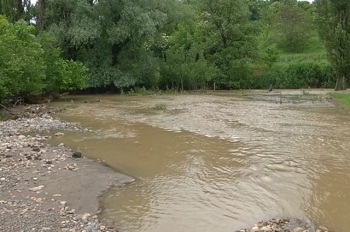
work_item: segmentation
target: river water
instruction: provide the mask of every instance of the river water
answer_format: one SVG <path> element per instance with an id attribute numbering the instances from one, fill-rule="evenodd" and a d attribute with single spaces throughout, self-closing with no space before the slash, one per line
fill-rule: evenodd
<path id="1" fill-rule="evenodd" d="M 86 156 L 103 160 L 112 167 L 136 178 L 135 182 L 122 187 L 109 189 L 101 199 L 101 216 L 118 222 L 121 232 L 228 232 L 253 225 L 260 220 L 283 216 L 304 218 L 329 227 L 338 232 L 349 231 L 350 207 L 350 142 L 350 121 L 349 112 L 330 103 L 322 93 L 314 95 L 296 92 L 291 95 L 244 94 L 240 96 L 227 94 L 221 95 L 139 96 L 85 96 L 64 98 L 59 104 L 68 109 L 57 117 L 78 122 L 94 130 L 94 132 L 79 133 L 71 132 L 60 138 L 56 138 L 53 143 L 63 142 L 76 149 L 81 149 Z"/>

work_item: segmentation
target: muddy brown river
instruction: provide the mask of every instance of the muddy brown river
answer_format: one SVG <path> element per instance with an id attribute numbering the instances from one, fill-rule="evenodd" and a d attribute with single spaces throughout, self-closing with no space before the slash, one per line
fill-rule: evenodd
<path id="1" fill-rule="evenodd" d="M 81 149 L 86 156 L 103 160 L 113 168 L 136 178 L 135 182 L 118 188 L 112 188 L 101 197 L 101 216 L 117 221 L 121 232 L 228 232 L 254 225 L 257 221 L 283 216 L 305 218 L 328 227 L 337 232 L 349 231 L 350 221 L 350 119 L 348 111 L 332 104 L 323 92 L 312 94 L 299 91 L 293 91 L 286 93 L 275 93 L 267 94 L 263 92 L 207 95 L 121 96 L 110 95 L 67 97 L 56 103 L 67 108 L 65 112 L 57 116 L 66 120 L 78 122 L 95 131 L 82 133 L 74 132 L 66 133 L 63 137 L 54 139 L 53 143 L 63 143 L 76 149 Z"/>

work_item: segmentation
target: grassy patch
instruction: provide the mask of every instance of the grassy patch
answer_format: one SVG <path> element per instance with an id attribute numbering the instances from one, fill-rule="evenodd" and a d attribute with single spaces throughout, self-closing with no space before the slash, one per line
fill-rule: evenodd
<path id="1" fill-rule="evenodd" d="M 349 107 L 350 107 L 350 93 L 330 93 L 329 95 L 334 98 L 337 102 L 344 106 Z"/>
<path id="2" fill-rule="evenodd" d="M 157 110 L 161 110 L 165 111 L 167 109 L 167 105 L 164 103 L 158 103 L 153 107 L 152 108 L 152 109 Z"/>

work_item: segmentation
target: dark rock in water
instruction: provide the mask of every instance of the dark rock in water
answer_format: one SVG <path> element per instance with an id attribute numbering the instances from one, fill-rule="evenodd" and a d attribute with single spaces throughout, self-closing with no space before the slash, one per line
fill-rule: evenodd
<path id="1" fill-rule="evenodd" d="M 40 148 L 36 146 L 32 148 L 32 151 L 37 152 L 41 151 L 40 150 Z"/>
<path id="2" fill-rule="evenodd" d="M 52 164 L 52 160 L 44 160 L 44 164 Z"/>
<path id="3" fill-rule="evenodd" d="M 72 157 L 75 158 L 82 158 L 82 153 L 77 151 L 75 152 L 73 152 Z"/>

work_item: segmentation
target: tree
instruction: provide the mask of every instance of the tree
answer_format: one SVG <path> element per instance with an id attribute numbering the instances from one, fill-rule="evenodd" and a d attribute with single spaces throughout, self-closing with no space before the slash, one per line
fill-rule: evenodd
<path id="1" fill-rule="evenodd" d="M 28 22 L 32 18 L 31 11 L 31 5 L 30 0 L 0 0 L 0 14 L 2 14 L 6 16 L 10 22 L 15 22 L 21 19 L 22 19 Z"/>
<path id="2" fill-rule="evenodd" d="M 216 80 L 221 86 L 228 88 L 248 88 L 246 80 L 250 74 L 250 70 L 249 66 L 253 61 L 257 54 L 256 37 L 258 33 L 258 29 L 257 24 L 250 20 L 251 13 L 249 9 L 248 1 L 244 0 L 203 0 L 198 3 L 201 8 L 203 17 L 201 23 L 204 31 L 204 35 L 206 42 L 206 58 L 214 64 L 220 70 L 220 74 Z"/>
<path id="3" fill-rule="evenodd" d="M 0 15 L 0 103 L 7 103 L 14 100 L 18 97 L 30 101 L 33 97 L 43 95 L 54 95 L 63 91 L 69 91 L 83 87 L 85 82 L 85 76 L 86 68 L 81 64 L 76 62 L 65 60 L 60 57 L 60 50 L 53 45 L 52 38 L 43 33 L 36 37 L 35 27 L 22 20 L 20 20 L 14 23 L 10 23 L 5 17 Z"/>
<path id="4" fill-rule="evenodd" d="M 275 2 L 270 4 L 264 11 L 264 18 L 265 30 L 267 30 L 267 38 L 268 44 L 275 43 L 279 46 L 280 49 L 289 52 L 301 52 L 307 47 L 309 39 L 313 30 L 312 20 L 312 16 L 311 12 L 307 10 L 305 4 L 298 3 L 296 0 L 284 0 L 286 1 Z"/>
<path id="5" fill-rule="evenodd" d="M 6 18 L 0 15 L 0 97 L 0 102 L 4 102 L 12 98 L 20 97 L 25 98 L 31 95 L 37 95 L 41 94 L 44 87 L 44 82 L 45 62 L 42 57 L 44 52 L 34 35 L 36 29 L 25 22 L 21 20 L 13 24 L 8 22 Z"/>
<path id="6" fill-rule="evenodd" d="M 350 1 L 346 0 L 315 0 L 317 14 L 316 21 L 321 39 L 324 41 L 326 48 L 329 60 L 335 70 L 337 79 L 336 83 L 335 90 L 345 90 L 347 87 L 347 82 L 349 81 L 350 73 Z"/>
<path id="7" fill-rule="evenodd" d="M 36 16 L 37 22 L 36 21 L 37 27 L 37 29 L 42 31 L 43 30 L 44 30 L 46 25 L 45 24 L 45 18 L 46 4 L 46 0 L 39 0 L 37 3 L 37 18 Z"/>
<path id="8" fill-rule="evenodd" d="M 163 85 L 170 85 L 172 89 L 180 90 L 183 91 L 185 87 L 188 89 L 196 89 L 200 87 L 205 90 L 207 87 L 208 82 L 210 82 L 217 73 L 217 68 L 204 57 L 203 38 L 201 28 L 194 23 L 190 24 L 181 23 L 177 25 L 177 30 L 169 36 L 163 64 L 162 69 Z"/>
<path id="9" fill-rule="evenodd" d="M 89 69 L 89 77 L 87 81 L 88 86 L 93 87 L 103 87 L 114 86 L 120 88 L 131 86 L 157 76 L 158 68 L 157 63 L 150 48 L 153 40 L 166 21 L 167 13 L 164 9 L 164 1 L 158 0 L 145 1 L 141 0 L 130 1 L 124 0 L 102 0 L 91 4 L 91 1 L 81 0 L 52 0 L 48 2 L 46 12 L 49 31 L 57 37 L 60 43 L 66 57 L 83 62 Z M 169 0 L 169 2 L 178 2 L 174 0 Z"/>

